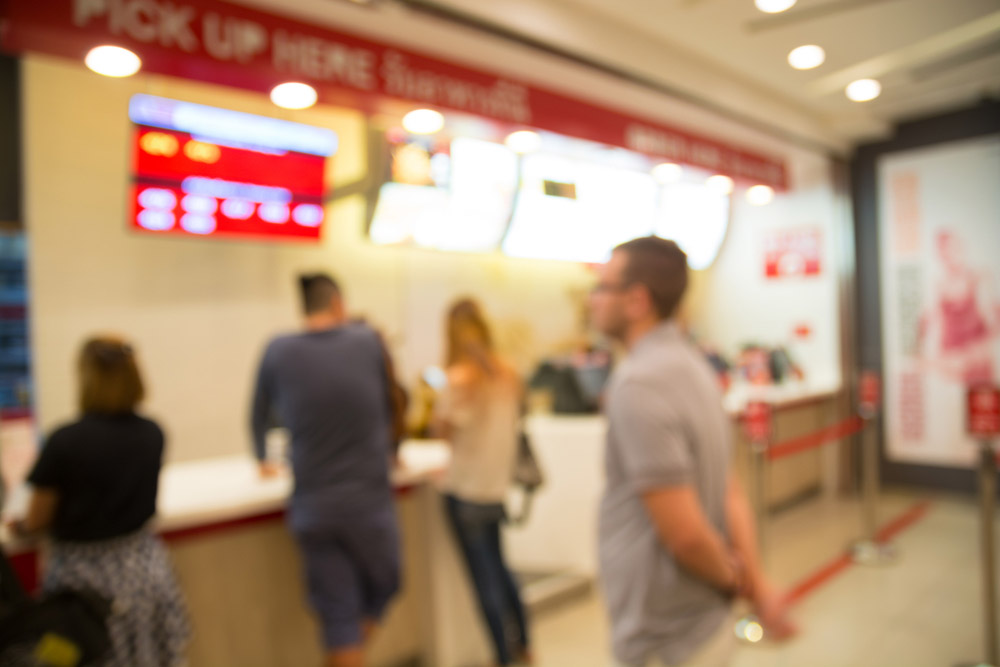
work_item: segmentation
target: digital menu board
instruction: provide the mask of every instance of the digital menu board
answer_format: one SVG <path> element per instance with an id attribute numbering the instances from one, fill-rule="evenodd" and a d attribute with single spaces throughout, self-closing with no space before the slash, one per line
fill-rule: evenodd
<path id="1" fill-rule="evenodd" d="M 689 266 L 695 270 L 707 269 L 717 257 L 727 233 L 730 215 L 730 196 L 699 183 L 675 183 L 664 186 L 661 193 L 653 231 L 655 235 L 675 241 L 687 255 Z"/>
<path id="2" fill-rule="evenodd" d="M 401 136 L 390 142 L 389 175 L 380 187 L 369 234 L 374 242 L 380 244 L 400 244 L 444 250 L 467 251 L 491 251 L 498 247 L 507 227 L 517 180 L 517 156 L 503 144 L 463 137 L 443 142 L 434 138 Z"/>
<path id="3" fill-rule="evenodd" d="M 327 159 L 337 151 L 337 136 L 330 130 L 278 119 L 146 95 L 134 95 L 130 101 L 129 116 L 134 125 L 132 205 L 130 223 L 134 229 L 151 234 L 212 237 L 318 240 L 323 222 L 324 171 Z"/>
<path id="4" fill-rule="evenodd" d="M 523 156 L 521 185 L 510 229 L 503 243 L 503 251 L 511 256 L 590 262 L 605 262 L 614 246 L 630 239 L 649 234 L 655 210 L 657 187 L 655 181 L 649 174 L 608 164 L 589 162 L 563 155 L 536 153 Z"/>

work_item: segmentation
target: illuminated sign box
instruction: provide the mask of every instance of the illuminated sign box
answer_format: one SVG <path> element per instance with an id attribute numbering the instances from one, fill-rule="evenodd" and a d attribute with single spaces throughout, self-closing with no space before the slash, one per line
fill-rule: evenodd
<path id="1" fill-rule="evenodd" d="M 324 219 L 324 171 L 327 158 L 337 151 L 337 136 L 331 131 L 298 123 L 146 95 L 134 95 L 130 102 L 129 116 L 134 125 L 134 185 L 132 189 L 130 224 L 136 229 L 150 234 L 247 238 L 319 240 Z"/>

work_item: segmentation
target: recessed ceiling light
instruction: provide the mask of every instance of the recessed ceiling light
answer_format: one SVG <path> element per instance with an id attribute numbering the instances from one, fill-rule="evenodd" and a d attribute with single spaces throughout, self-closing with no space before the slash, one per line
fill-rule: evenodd
<path id="1" fill-rule="evenodd" d="M 788 56 L 788 62 L 794 68 L 800 70 L 806 70 L 815 68 L 823 64 L 825 60 L 825 51 L 820 47 L 816 45 L 805 45 L 796 48 L 791 51 Z"/>
<path id="2" fill-rule="evenodd" d="M 667 184 L 679 181 L 683 175 L 683 169 L 680 165 L 672 163 L 661 163 L 653 167 L 651 174 L 660 184 Z"/>
<path id="3" fill-rule="evenodd" d="M 403 127 L 411 134 L 433 134 L 441 130 L 444 126 L 444 117 L 441 113 L 431 109 L 417 109 L 407 113 L 402 120 Z"/>
<path id="4" fill-rule="evenodd" d="M 270 97 L 273 103 L 280 107 L 288 109 L 304 109 L 313 106 L 316 102 L 318 97 L 317 92 L 313 87 L 305 83 L 293 82 L 287 82 L 275 86 L 270 93 Z"/>
<path id="5" fill-rule="evenodd" d="M 541 144 L 541 136 L 536 132 L 528 130 L 515 131 L 506 137 L 505 141 L 505 145 L 516 153 L 521 154 L 530 153 L 538 150 Z"/>
<path id="6" fill-rule="evenodd" d="M 848 98 L 856 102 L 864 102 L 872 100 L 878 97 L 881 92 L 881 85 L 877 80 L 871 79 L 861 79 L 853 82 L 848 85 L 845 92 Z"/>
<path id="7" fill-rule="evenodd" d="M 85 63 L 88 68 L 95 72 L 105 76 L 118 78 L 130 76 L 138 72 L 141 67 L 141 59 L 133 52 L 125 48 L 108 45 L 96 47 L 90 50 L 85 58 Z"/>
<path id="8" fill-rule="evenodd" d="M 747 200 L 751 205 L 758 206 L 763 206 L 769 204 L 773 199 L 774 195 L 774 191 L 771 187 L 764 185 L 756 185 L 748 188 L 746 195 Z"/>
<path id="9" fill-rule="evenodd" d="M 779 13 L 787 10 L 796 4 L 796 0 L 755 0 L 756 7 L 761 11 L 767 13 Z"/>
<path id="10" fill-rule="evenodd" d="M 706 186 L 719 194 L 728 195 L 734 190 L 734 182 L 732 178 L 721 174 L 717 174 L 709 177 L 706 181 Z"/>

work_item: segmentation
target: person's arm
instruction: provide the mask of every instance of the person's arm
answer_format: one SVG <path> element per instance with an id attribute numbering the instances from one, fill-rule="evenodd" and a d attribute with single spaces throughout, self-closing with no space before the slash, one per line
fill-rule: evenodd
<path id="1" fill-rule="evenodd" d="M 663 387 L 631 382 L 619 387 L 612 396 L 609 405 L 609 415 L 614 431 L 615 455 L 620 457 L 629 485 L 641 499 L 662 544 L 685 570 L 720 590 L 730 594 L 738 593 L 742 586 L 741 569 L 728 548 L 723 537 L 706 516 L 696 489 L 695 463 L 684 414 L 675 410 L 680 401 L 664 393 Z"/>
<path id="2" fill-rule="evenodd" d="M 267 433 L 272 425 L 273 380 L 269 362 L 270 346 L 259 365 L 251 411 L 251 428 L 254 454 L 258 461 L 261 476 L 268 477 L 275 475 L 280 470 L 280 466 L 267 460 L 266 439 Z"/>
<path id="3" fill-rule="evenodd" d="M 27 513 L 24 518 L 11 522 L 11 528 L 18 537 L 29 537 L 45 532 L 53 523 L 59 498 L 58 493 L 54 488 L 36 487 L 32 491 L 29 501 Z"/>
<path id="4" fill-rule="evenodd" d="M 732 548 L 738 555 L 745 569 L 746 580 L 744 594 L 751 602 L 760 621 L 771 638 L 778 639 L 788 638 L 797 632 L 797 628 L 788 617 L 788 606 L 786 598 L 771 584 L 763 571 L 756 536 L 756 523 L 745 492 L 736 476 L 731 474 L 729 479 L 726 500 L 726 510 L 727 530 Z"/>
<path id="5" fill-rule="evenodd" d="M 720 535 L 705 517 L 695 490 L 690 484 L 676 486 L 653 489 L 642 494 L 642 500 L 663 544 L 674 556 L 679 564 L 689 572 L 728 594 L 737 595 L 744 589 L 743 569 Z"/>
<path id="6" fill-rule="evenodd" d="M 451 434 L 455 428 L 461 428 L 471 423 L 475 417 L 475 396 L 476 392 L 475 381 L 472 370 L 461 365 L 447 368 L 447 383 L 444 389 L 438 395 L 434 412 L 433 431 L 436 436 L 445 439 L 450 439 Z"/>

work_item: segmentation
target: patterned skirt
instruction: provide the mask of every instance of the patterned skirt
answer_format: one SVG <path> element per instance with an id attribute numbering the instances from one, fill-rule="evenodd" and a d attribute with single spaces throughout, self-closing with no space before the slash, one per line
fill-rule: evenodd
<path id="1" fill-rule="evenodd" d="M 112 612 L 108 621 L 112 652 L 98 664 L 102 667 L 174 667 L 181 663 L 190 632 L 187 613 L 166 549 L 161 540 L 150 531 L 144 529 L 130 535 L 97 542 L 57 542 L 53 544 L 43 583 L 43 590 L 50 591 L 62 588 L 94 590 L 112 600 Z"/>

